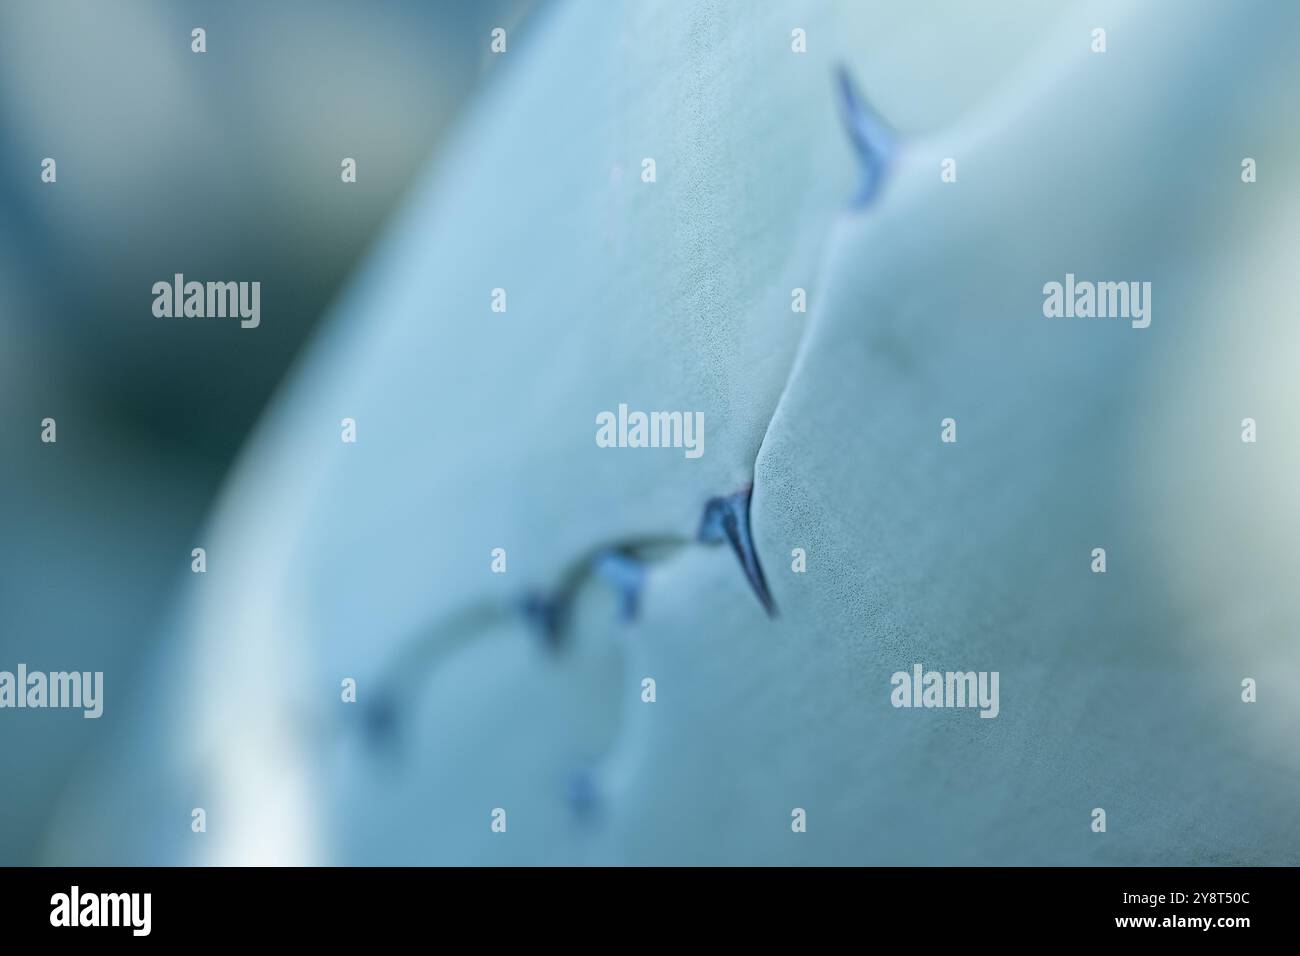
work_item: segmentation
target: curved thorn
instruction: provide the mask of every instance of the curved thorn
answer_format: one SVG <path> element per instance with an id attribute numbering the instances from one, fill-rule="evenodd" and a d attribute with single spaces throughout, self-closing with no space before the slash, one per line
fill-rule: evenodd
<path id="1" fill-rule="evenodd" d="M 609 550 L 598 553 L 593 560 L 593 571 L 616 590 L 620 603 L 619 616 L 623 621 L 635 620 L 639 609 L 640 596 L 646 577 L 646 567 L 644 562 L 628 552 L 619 550 Z"/>
<path id="2" fill-rule="evenodd" d="M 897 136 L 862 97 L 858 92 L 847 69 L 840 65 L 836 70 L 839 112 L 847 134 L 858 156 L 861 168 L 862 182 L 850 205 L 857 207 L 864 206 L 874 197 L 897 151 Z"/>
<path id="3" fill-rule="evenodd" d="M 565 798 L 575 818 L 583 822 L 592 822 L 600 808 L 600 792 L 593 773 L 588 767 L 581 767 L 569 773 L 565 782 Z"/>
<path id="4" fill-rule="evenodd" d="M 520 608 L 527 622 L 549 647 L 554 648 L 558 647 L 568 614 L 568 594 L 548 596 L 540 592 L 533 591 L 528 593 L 520 602 Z"/>
<path id="5" fill-rule="evenodd" d="M 698 535 L 699 540 L 706 543 L 730 543 L 752 588 L 769 617 L 776 617 L 774 602 L 768 590 L 753 541 L 750 527 L 749 510 L 752 488 L 746 488 L 731 495 L 710 499 L 706 504 Z"/>

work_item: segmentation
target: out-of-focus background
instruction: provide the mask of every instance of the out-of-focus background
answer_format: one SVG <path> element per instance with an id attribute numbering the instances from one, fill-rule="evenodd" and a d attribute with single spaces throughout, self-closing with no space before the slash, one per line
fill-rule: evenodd
<path id="1" fill-rule="evenodd" d="M 31 863 L 53 796 L 129 706 L 131 676 L 160 631 L 206 511 L 242 441 L 320 318 L 442 137 L 503 60 L 489 54 L 487 38 L 496 25 L 523 41 L 530 29 L 531 0 L 237 3 L 172 2 L 109 4 L 86 0 L 0 4 L 0 416 L 0 668 L 12 671 L 18 662 L 112 673 L 115 704 L 100 721 L 41 719 L 52 715 L 10 710 L 0 722 L 0 863 Z M 198 280 L 261 280 L 264 312 L 276 317 L 250 332 L 231 322 L 151 322 L 149 287 L 175 270 Z M 29 454 L 45 416 L 58 421 L 59 441 L 48 457 Z M 358 182 L 341 189 L 342 158 L 357 160 Z M 40 182 L 41 161 L 57 159 L 57 185 Z M 206 28 L 208 52 L 191 53 L 192 28 Z"/>

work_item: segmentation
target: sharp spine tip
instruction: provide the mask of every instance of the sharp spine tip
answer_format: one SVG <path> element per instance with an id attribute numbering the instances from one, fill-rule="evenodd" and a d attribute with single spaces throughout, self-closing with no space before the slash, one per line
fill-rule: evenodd
<path id="1" fill-rule="evenodd" d="M 710 499 L 706 504 L 697 538 L 704 543 L 729 543 L 741 564 L 743 572 L 768 616 L 776 617 L 776 608 L 765 581 L 751 533 L 749 514 L 752 486 L 729 495 Z"/>
<path id="2" fill-rule="evenodd" d="M 857 153 L 861 167 L 862 181 L 858 192 L 851 201 L 851 205 L 858 207 L 868 204 L 874 197 L 897 151 L 897 136 L 860 95 L 847 68 L 841 64 L 835 71 L 840 116 L 848 136 Z"/>

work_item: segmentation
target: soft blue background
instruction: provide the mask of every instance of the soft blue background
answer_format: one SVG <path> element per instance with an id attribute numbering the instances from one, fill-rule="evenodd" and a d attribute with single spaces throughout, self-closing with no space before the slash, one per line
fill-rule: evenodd
<path id="1" fill-rule="evenodd" d="M 574 2 L 541 9 L 458 119 L 248 442 L 201 532 L 211 570 L 191 579 L 177 557 L 182 596 L 144 670 L 109 675 L 143 688 L 88 771 L 78 767 L 41 842 L 42 859 L 64 862 L 615 863 L 1296 863 L 1297 851 L 1295 448 L 1291 267 L 1297 194 L 1290 184 L 1297 14 L 1284 3 L 1100 5 L 606 3 Z M 508 608 L 524 589 L 552 587 L 591 548 L 649 534 L 691 536 L 705 500 L 752 482 L 756 544 L 782 615 L 766 620 L 727 550 L 685 545 L 653 564 L 637 622 L 618 624 L 607 588 L 585 587 L 565 646 L 550 653 Z M 902 152 L 873 205 L 847 210 L 859 173 L 835 112 L 831 72 L 840 62 L 901 134 Z M 603 451 L 593 444 L 595 413 L 618 405 L 704 411 L 707 453 Z M 1001 715 L 891 709 L 888 676 L 919 661 L 939 669 L 1001 672 Z M 1065 276 L 1153 282 L 1153 326 L 1043 319 L 1041 286 Z M 406 676 L 391 740 L 366 736 L 364 706 L 395 667 Z M 362 705 L 338 702 L 341 677 L 357 678 Z M 939 444 L 939 420 L 958 419 L 958 445 Z M 491 575 L 488 553 L 507 547 L 510 573 Z M 793 286 L 809 289 L 809 314 L 790 313 Z M 1241 184 L 1240 159 L 1259 159 L 1260 182 Z M 338 442 L 342 416 L 358 420 L 357 445 Z M 1261 422 L 1258 445 L 1239 441 L 1245 415 Z M 809 53 L 790 53 L 791 27 L 808 30 Z M 208 810 L 208 833 L 188 831 L 192 806 Z M 1108 549 L 1107 575 L 1087 571 L 1095 546 Z M 1108 29 L 1108 53 L 1088 52 L 1094 26 Z M 1239 702 L 1245 676 L 1260 681 L 1259 703 Z M 791 807 L 808 810 L 808 833 L 790 833 Z M 658 182 L 639 182 L 641 157 L 656 157 Z M 939 161 L 957 158 L 958 183 L 940 183 Z M 491 834 L 489 812 L 508 809 L 508 834 Z M 789 572 L 793 547 L 808 549 L 808 573 Z M 496 286 L 510 293 L 505 316 L 487 309 Z M 642 677 L 658 681 L 658 702 L 640 703 Z M 1108 811 L 1108 833 L 1089 832 L 1095 806 Z"/>

